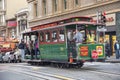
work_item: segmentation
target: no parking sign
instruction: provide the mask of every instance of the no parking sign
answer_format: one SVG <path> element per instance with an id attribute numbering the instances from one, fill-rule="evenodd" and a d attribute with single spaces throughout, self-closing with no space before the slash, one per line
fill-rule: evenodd
<path id="1" fill-rule="evenodd" d="M 98 58 L 98 54 L 96 50 L 92 50 L 92 57 L 93 59 L 97 59 Z"/>

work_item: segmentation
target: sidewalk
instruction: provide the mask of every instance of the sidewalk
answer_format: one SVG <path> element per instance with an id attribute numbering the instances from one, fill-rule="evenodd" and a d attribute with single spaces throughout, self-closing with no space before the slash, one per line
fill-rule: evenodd
<path id="1" fill-rule="evenodd" d="M 105 62 L 116 63 L 120 63 L 120 59 L 116 59 L 115 55 L 112 56 L 108 59 L 105 60 Z"/>

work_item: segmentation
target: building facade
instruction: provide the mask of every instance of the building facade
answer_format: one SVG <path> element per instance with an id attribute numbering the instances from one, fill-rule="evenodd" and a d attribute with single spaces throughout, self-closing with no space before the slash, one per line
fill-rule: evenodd
<path id="1" fill-rule="evenodd" d="M 6 26 L 5 21 L 5 0 L 0 0 L 0 36 L 4 37 L 6 35 L 2 33 L 5 33 L 4 29 L 5 31 L 5 24 Z"/>
<path id="2" fill-rule="evenodd" d="M 20 10 L 16 13 L 17 23 L 17 32 L 16 36 L 17 34 L 17 39 L 20 40 L 22 39 L 22 33 L 28 32 L 31 31 L 31 30 L 28 25 L 28 19 L 29 13 L 28 8 L 25 8 Z"/>
<path id="3" fill-rule="evenodd" d="M 104 12 L 105 10 L 106 14 L 107 22 L 106 21 L 107 30 L 105 34 L 106 34 L 105 37 L 106 35 L 105 39 L 110 41 L 111 48 L 113 52 L 114 50 L 113 46 L 116 40 L 120 40 L 120 34 L 119 36 L 120 28 L 120 8 L 119 3 L 120 5 L 120 0 L 27 0 L 29 8 L 30 13 L 29 20 L 29 26 L 32 27 L 37 26 L 39 25 L 48 23 L 63 19 L 76 16 L 89 16 L 93 17 L 94 20 L 96 20 L 96 13 L 99 12 Z"/>
<path id="4" fill-rule="evenodd" d="M 29 5 L 28 4 L 26 0 L 20 0 L 19 2 L 16 0 L 0 0 L 0 36 L 4 36 L 6 40 L 7 38 L 7 40 L 17 38 L 17 34 L 16 36 L 17 30 L 17 21 L 15 20 L 17 20 L 15 15 L 17 11 L 23 8 L 25 8 Z"/>

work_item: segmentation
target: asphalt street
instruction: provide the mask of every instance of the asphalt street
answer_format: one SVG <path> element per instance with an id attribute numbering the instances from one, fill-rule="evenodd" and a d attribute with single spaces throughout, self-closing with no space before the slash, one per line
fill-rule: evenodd
<path id="1" fill-rule="evenodd" d="M 86 62 L 83 67 L 79 69 L 73 68 L 68 69 L 66 68 L 59 68 L 48 66 L 33 66 L 29 65 L 26 63 L 8 63 L 0 64 L 0 80 L 120 80 L 120 63 L 108 63 L 94 62 L 90 63 L 92 62 Z"/>
<path id="2" fill-rule="evenodd" d="M 43 79 L 38 79 L 35 77 L 24 74 L 23 74 L 16 72 L 4 70 L 1 70 L 0 73 L 0 80 L 41 80 Z"/>

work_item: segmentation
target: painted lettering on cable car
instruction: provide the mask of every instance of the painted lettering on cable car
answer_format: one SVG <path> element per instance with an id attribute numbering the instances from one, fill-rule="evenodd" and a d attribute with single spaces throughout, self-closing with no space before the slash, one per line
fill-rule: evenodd
<path id="1" fill-rule="evenodd" d="M 52 22 L 54 23 L 45 24 L 37 26 L 31 28 L 32 31 L 38 30 L 46 28 L 55 27 L 55 26 L 67 23 L 80 21 L 84 21 L 91 22 L 89 21 L 93 18 L 87 17 L 71 17 L 73 18 L 65 19 L 60 21 Z"/>
<path id="2" fill-rule="evenodd" d="M 51 23 L 49 24 L 41 25 L 34 27 L 31 28 L 32 31 L 42 29 L 46 28 L 53 27 L 57 25 L 57 23 Z"/>
<path id="3" fill-rule="evenodd" d="M 80 49 L 80 56 L 88 56 L 88 46 L 81 46 Z"/>
<path id="4" fill-rule="evenodd" d="M 102 56 L 103 54 L 103 46 L 96 46 L 96 50 L 98 54 L 98 56 Z"/>

